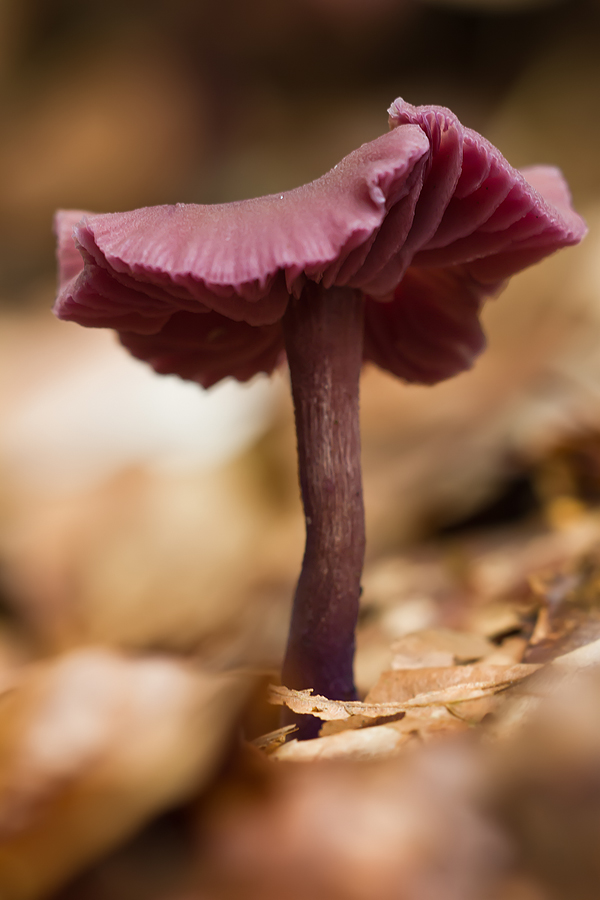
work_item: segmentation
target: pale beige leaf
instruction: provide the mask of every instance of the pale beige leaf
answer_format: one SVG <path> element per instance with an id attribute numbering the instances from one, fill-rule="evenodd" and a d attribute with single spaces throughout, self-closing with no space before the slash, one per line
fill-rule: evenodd
<path id="1" fill-rule="evenodd" d="M 263 760 L 261 789 L 239 789 L 239 782 L 224 784 L 198 825 L 197 865 L 199 874 L 198 897 L 222 900 L 386 900 L 477 900 L 487 897 L 498 865 L 505 857 L 505 847 L 500 833 L 474 800 L 481 776 L 479 761 L 467 742 L 441 743 L 390 759 L 349 758 L 283 765 Z M 384 734 L 387 741 L 394 726 L 386 725 L 336 736 L 336 741 L 313 740 L 286 752 L 308 754 L 319 745 L 330 748 L 343 739 L 352 743 L 370 739 L 381 750 L 380 737 L 365 738 L 369 732 Z M 408 740 L 406 748 L 418 742 Z"/>
<path id="2" fill-rule="evenodd" d="M 31 667 L 0 707 L 0 897 L 4 900 L 31 900 L 44 896 L 85 865 L 130 835 L 151 816 L 186 797 L 210 777 L 247 687 L 249 678 L 240 674 L 210 674 L 166 657 L 131 658 L 103 649 L 89 648 Z"/>
<path id="3" fill-rule="evenodd" d="M 553 667 L 575 670 L 586 668 L 590 666 L 596 666 L 600 665 L 600 641 L 599 639 L 558 657 L 552 663 Z"/>
<path id="4" fill-rule="evenodd" d="M 319 760 L 334 760 L 341 759 L 357 761 L 388 758 L 397 754 L 405 743 L 411 740 L 411 733 L 401 731 L 391 725 L 378 725 L 358 730 L 349 729 L 342 732 L 305 741 L 292 740 L 275 750 L 271 757 L 281 761 L 305 762 Z"/>
<path id="5" fill-rule="evenodd" d="M 494 647 L 484 636 L 475 633 L 453 630 L 446 628 L 424 629 L 405 636 L 392 643 L 392 669 L 398 669 L 443 666 L 452 666 L 458 663 L 473 662 L 487 656 Z"/>

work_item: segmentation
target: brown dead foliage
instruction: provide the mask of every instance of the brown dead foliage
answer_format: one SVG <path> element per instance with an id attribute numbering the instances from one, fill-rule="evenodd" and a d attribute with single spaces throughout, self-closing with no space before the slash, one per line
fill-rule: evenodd
<path id="1" fill-rule="evenodd" d="M 478 898 L 491 873 L 505 859 L 504 841 L 475 806 L 478 775 L 467 748 L 456 746 L 439 766 L 434 756 L 373 764 L 363 762 L 294 764 L 255 762 L 254 781 L 244 772 L 235 791 L 235 777 L 203 807 L 199 822 L 199 897 L 226 898 L 275 898 L 283 896 L 296 900 L 312 897 L 322 900 L 354 900 L 372 895 L 384 900 L 403 900 L 410 897 L 438 897 L 446 900 Z"/>
<path id="2" fill-rule="evenodd" d="M 217 675 L 164 657 L 130 658 L 102 648 L 88 648 L 30 667 L 0 699 L 0 895 L 7 900 L 28 900 L 49 895 L 51 889 L 132 834 L 155 814 L 181 800 L 212 774 L 231 732 L 231 726 L 248 685 L 244 675 Z"/>

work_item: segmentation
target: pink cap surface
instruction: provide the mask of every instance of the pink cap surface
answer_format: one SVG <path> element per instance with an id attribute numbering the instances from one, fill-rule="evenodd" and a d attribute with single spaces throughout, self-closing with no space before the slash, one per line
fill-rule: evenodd
<path id="1" fill-rule="evenodd" d="M 311 183 L 286 193 L 221 205 L 180 204 L 98 215 L 67 211 L 56 214 L 60 281 L 55 314 L 86 326 L 114 328 L 129 351 L 164 373 L 174 373 L 208 386 L 229 375 L 245 381 L 258 372 L 271 372 L 284 355 L 281 321 L 290 293 L 299 298 L 307 281 L 359 289 L 366 297 L 364 358 L 411 382 L 433 383 L 468 368 L 486 344 L 477 318 L 483 299 L 497 292 L 506 278 L 563 246 L 576 243 L 585 235 L 585 223 L 571 208 L 568 189 L 559 171 L 548 166 L 517 172 L 487 140 L 461 124 L 449 110 L 433 106 L 415 107 L 396 99 L 390 110 L 391 131 L 350 153 L 333 170 Z"/>

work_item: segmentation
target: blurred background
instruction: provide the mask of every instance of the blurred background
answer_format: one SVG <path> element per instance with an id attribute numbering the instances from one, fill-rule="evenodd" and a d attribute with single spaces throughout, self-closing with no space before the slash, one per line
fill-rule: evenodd
<path id="1" fill-rule="evenodd" d="M 57 322 L 50 313 L 56 287 L 52 217 L 56 207 L 111 211 L 171 202 L 222 202 L 285 190 L 318 177 L 360 144 L 387 131 L 387 108 L 398 95 L 415 104 L 443 104 L 497 145 L 514 166 L 551 162 L 561 167 L 591 231 L 585 242 L 514 278 L 505 293 L 484 310 L 489 348 L 473 371 L 435 388 L 407 387 L 371 367 L 364 372 L 362 399 L 363 451 L 368 548 L 358 681 L 363 693 L 376 681 L 390 640 L 421 627 L 460 621 L 468 541 L 509 525 L 543 533 L 561 532 L 600 502 L 600 116 L 600 4 L 595 0 L 121 0 L 83 4 L 69 0 L 0 0 L 0 500 L 0 661 L 7 686 L 28 665 L 88 645 L 199 658 L 212 673 L 251 663 L 276 672 L 284 645 L 289 605 L 303 550 L 303 526 L 297 486 L 293 418 L 285 372 L 244 385 L 226 381 L 207 392 L 173 378 L 160 378 L 124 354 L 111 334 Z M 504 582 L 492 565 L 498 595 L 524 580 L 521 568 Z M 251 737 L 276 726 L 262 710 L 249 726 Z M 447 562 L 443 577 L 426 568 L 432 548 Z M 546 544 L 535 563 L 547 564 L 565 550 Z M 379 603 L 384 609 L 376 630 L 369 614 Z"/>

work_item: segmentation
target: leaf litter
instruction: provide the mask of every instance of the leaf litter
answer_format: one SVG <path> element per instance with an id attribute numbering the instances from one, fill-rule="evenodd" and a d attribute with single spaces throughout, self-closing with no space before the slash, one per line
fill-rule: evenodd
<path id="1" fill-rule="evenodd" d="M 272 684 L 267 705 L 250 688 L 264 672 L 212 673 L 191 659 L 90 647 L 62 653 L 45 661 L 8 666 L 0 712 L 0 885 L 7 900 L 89 900 L 106 897 L 95 878 L 120 885 L 122 863 L 112 862 L 115 853 L 148 827 L 156 816 L 173 805 L 185 805 L 193 842 L 186 860 L 183 900 L 289 897 L 360 900 L 373 888 L 381 898 L 480 898 L 482 892 L 495 890 L 499 900 L 513 900 L 512 890 L 538 890 L 545 878 L 511 863 L 516 847 L 531 846 L 541 858 L 550 850 L 538 845 L 534 825 L 523 831 L 520 809 L 536 808 L 531 779 L 548 793 L 549 815 L 556 824 L 566 804 L 574 817 L 572 796 L 553 798 L 554 780 L 572 770 L 587 788 L 596 776 L 596 735 L 579 709 L 584 692 L 589 716 L 600 652 L 596 628 L 600 558 L 586 548 L 583 554 L 528 575 L 521 554 L 512 559 L 521 584 L 517 596 L 505 590 L 506 580 L 482 601 L 470 587 L 427 627 L 388 640 L 386 665 L 361 701 L 342 703 Z M 293 726 L 246 734 L 242 741 L 235 738 L 236 722 L 269 721 L 264 708 L 276 711 L 284 704 L 299 714 L 317 715 L 323 722 L 319 738 L 297 742 Z M 554 741 L 568 718 L 571 735 L 541 771 L 530 747 Z M 347 817 L 353 828 L 370 811 L 351 841 L 341 821 Z M 365 624 L 373 635 L 380 623 L 376 607 Z M 443 884 L 430 871 L 438 865 L 447 873 Z M 248 704 L 259 704 L 261 715 L 250 715 Z M 591 681 L 583 692 L 578 683 L 583 674 Z M 232 752 L 231 761 L 215 779 L 215 773 Z M 476 544 L 471 547 L 474 569 L 478 561 Z M 71 880 L 74 893 L 58 889 Z M 166 892 L 158 900 L 181 900 Z"/>

